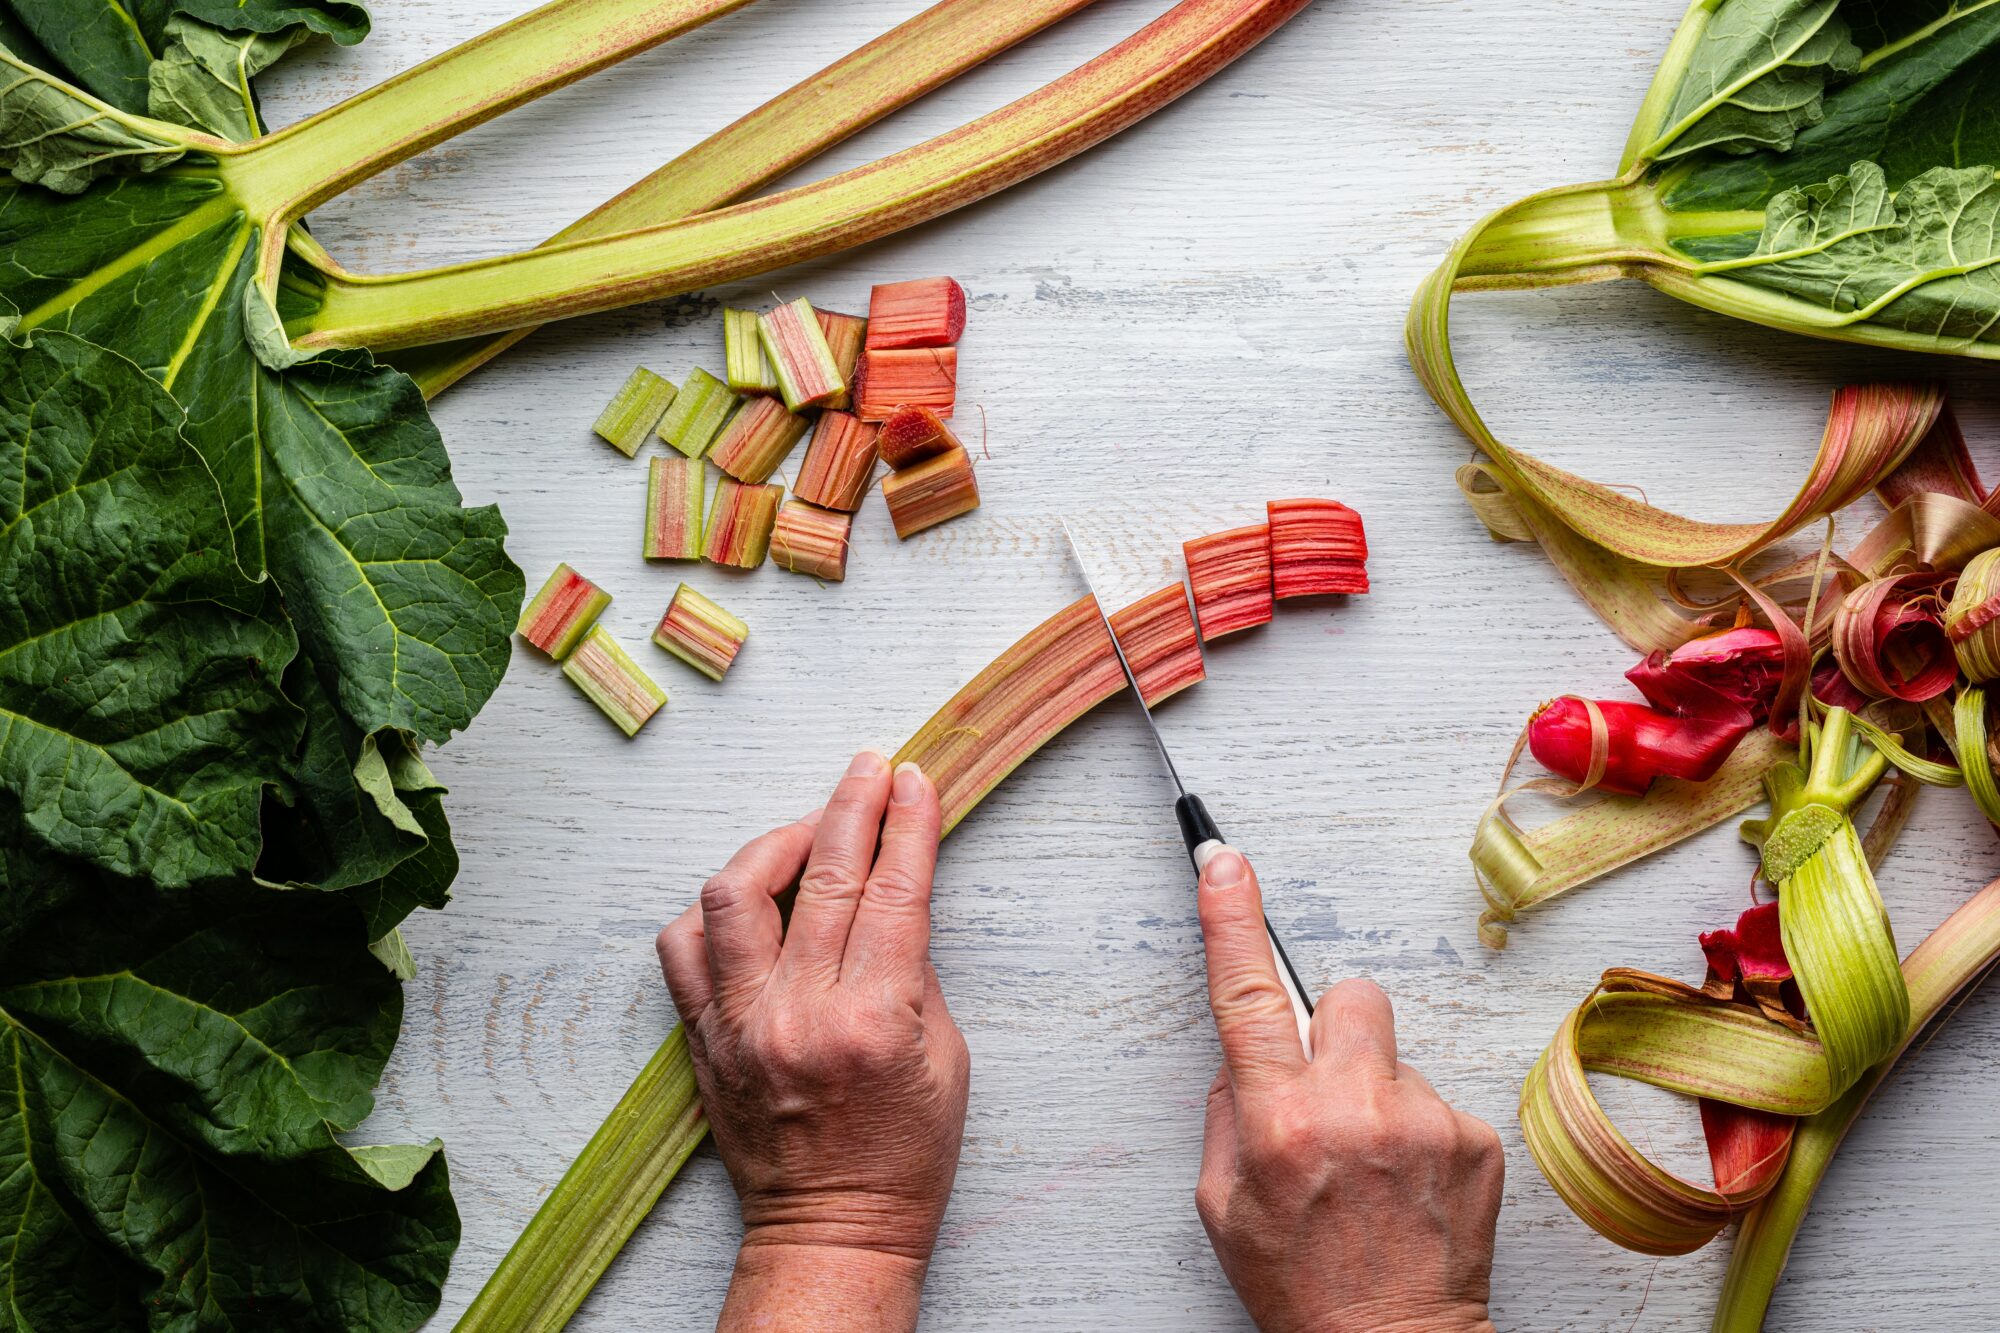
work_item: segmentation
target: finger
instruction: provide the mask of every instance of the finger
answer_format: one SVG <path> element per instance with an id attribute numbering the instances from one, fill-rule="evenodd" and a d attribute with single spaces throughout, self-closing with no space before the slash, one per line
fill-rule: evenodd
<path id="1" fill-rule="evenodd" d="M 683 1024 L 692 1025 L 707 1006 L 712 995 L 701 909 L 698 904 L 688 908 L 678 919 L 660 932 L 656 944 L 664 978 Z"/>
<path id="2" fill-rule="evenodd" d="M 850 931 L 840 977 L 864 986 L 879 986 L 915 1007 L 922 1001 L 930 938 L 933 877 L 936 868 L 942 817 L 936 788 L 915 764 L 904 764 L 896 768 L 878 850 Z"/>
<path id="3" fill-rule="evenodd" d="M 780 955 L 784 928 L 774 899 L 799 879 L 814 841 L 814 827 L 809 817 L 751 841 L 703 887 L 700 904 L 712 998 L 728 1006 L 761 991 Z"/>
<path id="4" fill-rule="evenodd" d="M 1311 1025 L 1315 1064 L 1324 1061 L 1333 1072 L 1349 1074 L 1367 1072 L 1390 1080 L 1397 1076 L 1397 1052 L 1393 1011 L 1387 995 L 1371 980 L 1350 979 L 1339 983 L 1325 993 L 1315 1011 Z"/>
<path id="5" fill-rule="evenodd" d="M 781 978 L 809 977 L 830 983 L 837 980 L 851 925 L 875 857 L 891 783 L 888 760 L 879 751 L 865 750 L 855 757 L 826 807 L 799 887 L 779 967 Z"/>
<path id="6" fill-rule="evenodd" d="M 1206 957 L 1210 1001 L 1235 1093 L 1250 1096 L 1297 1073 L 1306 1063 L 1289 997 L 1279 978 L 1261 908 L 1261 897 L 1255 874 L 1240 853 L 1225 847 L 1212 856 L 1201 874 L 1198 907 Z"/>

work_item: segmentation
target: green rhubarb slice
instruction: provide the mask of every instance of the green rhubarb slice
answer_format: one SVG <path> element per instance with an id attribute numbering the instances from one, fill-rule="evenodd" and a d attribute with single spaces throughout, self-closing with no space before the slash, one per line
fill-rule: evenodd
<path id="1" fill-rule="evenodd" d="M 563 673 L 629 737 L 634 735 L 669 701 L 666 692 L 653 682 L 607 630 L 600 626 L 593 629 L 563 664 Z"/>
<path id="2" fill-rule="evenodd" d="M 662 439 L 687 457 L 699 459 L 703 457 L 741 401 L 724 383 L 705 370 L 697 368 L 689 373 L 678 395 L 659 422 L 657 432 Z"/>
<path id="3" fill-rule="evenodd" d="M 724 321 L 726 368 L 725 377 L 729 388 L 741 394 L 776 394 L 779 388 L 778 380 L 766 355 L 760 336 L 760 315 L 755 311 L 725 308 Z"/>
<path id="4" fill-rule="evenodd" d="M 674 384 L 646 368 L 636 368 L 595 423 L 595 433 L 628 457 L 635 457 L 639 449 L 673 402 L 678 391 Z"/>
<path id="5" fill-rule="evenodd" d="M 682 582 L 653 637 L 655 644 L 715 681 L 722 680 L 750 634 L 748 624 L 690 586 Z"/>

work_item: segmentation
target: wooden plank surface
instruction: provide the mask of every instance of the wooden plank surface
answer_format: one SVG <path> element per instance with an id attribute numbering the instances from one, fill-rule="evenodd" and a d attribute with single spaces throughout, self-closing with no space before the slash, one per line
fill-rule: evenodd
<path id="1" fill-rule="evenodd" d="M 464 865 L 452 906 L 406 927 L 421 968 L 369 1138 L 446 1140 L 465 1234 L 437 1328 L 448 1326 L 671 1023 L 650 940 L 739 842 L 816 804 L 855 747 L 896 744 L 994 653 L 1077 593 L 1055 522 L 1064 513 L 1099 533 L 1096 559 L 1134 594 L 1170 577 L 1180 540 L 1250 516 L 1271 495 L 1333 494 L 1367 515 L 1377 592 L 1348 606 L 1301 610 L 1213 654 L 1212 679 L 1163 713 L 1181 762 L 1258 865 L 1306 977 L 1376 976 L 1395 996 L 1405 1053 L 1449 1097 L 1497 1124 L 1509 1146 L 1493 1310 L 1502 1329 L 1705 1329 L 1725 1250 L 1659 1263 L 1613 1250 L 1568 1215 L 1532 1167 L 1512 1118 L 1518 1080 L 1565 1012 L 1614 963 L 1698 976 L 1694 935 L 1743 907 L 1752 858 L 1725 829 L 1524 922 L 1504 955 L 1482 949 L 1464 847 L 1519 726 L 1538 700 L 1571 689 L 1615 693 L 1628 658 L 1531 550 L 1490 545 L 1450 482 L 1469 450 L 1408 373 L 1399 338 L 1408 294 L 1484 209 L 1609 169 L 1679 8 L 1665 0 L 1322 0 L 1243 63 L 1133 132 L 997 200 L 842 259 L 540 335 L 436 405 L 463 489 L 504 509 L 531 585 L 566 558 L 616 593 L 608 624 L 639 647 L 683 572 L 638 559 L 644 469 L 590 438 L 587 426 L 633 364 L 720 367 L 719 304 L 777 293 L 860 310 L 872 281 L 951 271 L 972 293 L 962 381 L 968 431 L 988 449 L 979 514 L 899 545 L 877 499 L 859 520 L 849 582 L 829 589 L 776 571 L 691 578 L 753 624 L 750 647 L 722 687 L 655 656 L 671 709 L 629 745 L 546 663 L 525 650 L 476 727 L 436 756 Z M 1110 706 L 1019 772 L 949 843 L 939 881 L 936 962 L 975 1059 L 968 1143 L 925 1301 L 937 1329 L 1226 1329 L 1244 1324 L 1192 1211 L 1202 1096 L 1215 1064 L 1189 883 L 1154 756 L 1129 706 Z M 1751 331 L 1624 285 L 1461 302 L 1460 363 L 1500 431 L 1548 457 L 1701 517 L 1747 520 L 1774 514 L 1812 456 L 1828 392 L 1845 378 L 1949 373 L 1980 439 L 1992 439 L 1995 375 Z M 765 1 L 400 167 L 315 215 L 317 234 L 352 266 L 385 272 L 523 248 L 776 90 L 920 8 L 919 0 Z M 1984 1271 L 2000 1209 L 2000 1134 L 1992 1115 L 2000 1004 L 1977 997 L 1881 1098 L 1840 1159 L 1795 1253 L 1772 1328 L 1935 1330 L 1990 1327 Z M 718 1308 L 739 1228 L 725 1175 L 705 1149 L 582 1312 L 576 1328 L 700 1329 Z M 316 48 L 268 82 L 271 118 L 281 125 L 507 18 L 521 0 L 403 0 L 361 49 Z M 1108 0 L 826 159 L 843 167 L 924 137 L 1041 83 L 1165 9 L 1161 0 Z M 1930 797 L 1881 879 L 1905 947 L 2000 868 L 1994 837 L 1957 792 Z M 1659 1147 L 1694 1166 L 1688 1116 L 1612 1091 Z"/>

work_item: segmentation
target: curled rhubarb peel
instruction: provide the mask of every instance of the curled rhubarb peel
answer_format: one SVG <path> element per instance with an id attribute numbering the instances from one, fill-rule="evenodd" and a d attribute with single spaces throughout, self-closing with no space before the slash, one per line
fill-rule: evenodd
<path id="1" fill-rule="evenodd" d="M 546 1200 L 456 1326 L 456 1333 L 553 1333 L 563 1327 L 708 1130 L 700 1109 L 682 1027 L 677 1026 Z M 938 787 L 943 809 L 943 834 L 949 834 L 995 786 L 1062 730 L 1127 686 L 1095 599 L 1085 598 L 1064 609 L 1018 641 L 955 695 L 895 756 L 895 763 L 916 762 Z M 1150 702 L 1201 678 L 1201 648 L 1179 584 L 1120 611 L 1145 659 Z M 1182 600 L 1177 613 L 1167 594 Z"/>

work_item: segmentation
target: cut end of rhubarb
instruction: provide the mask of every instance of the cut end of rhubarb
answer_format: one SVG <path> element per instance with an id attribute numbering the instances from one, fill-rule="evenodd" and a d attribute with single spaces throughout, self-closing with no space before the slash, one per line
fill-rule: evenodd
<path id="1" fill-rule="evenodd" d="M 518 632 L 531 644 L 559 662 L 568 657 L 611 603 L 611 596 L 572 569 L 567 563 L 562 563 L 524 608 L 518 624 Z"/>
<path id="2" fill-rule="evenodd" d="M 1183 585 L 1177 584 L 1157 591 L 1111 615 L 1110 623 L 1123 649 L 1141 694 L 1150 707 L 1205 679 L 1205 665 L 1194 618 Z"/>
<path id="3" fill-rule="evenodd" d="M 964 289 L 949 276 L 874 286 L 872 293 L 867 341 L 869 349 L 943 348 L 958 343 L 968 320 Z"/>
<path id="4" fill-rule="evenodd" d="M 649 459 L 646 529 L 642 555 L 651 560 L 689 560 L 701 558 L 706 465 L 701 460 L 679 457 Z"/>
<path id="5" fill-rule="evenodd" d="M 764 562 L 784 491 L 781 485 L 746 485 L 726 476 L 717 481 L 705 526 L 703 557 L 714 564 L 754 570 Z"/>
<path id="6" fill-rule="evenodd" d="M 1360 514 L 1342 503 L 1321 499 L 1293 499 L 1268 502 L 1274 597 L 1281 599 L 1315 595 L 1368 593 L 1370 584 L 1366 564 L 1368 550 Z"/>
<path id="7" fill-rule="evenodd" d="M 772 560 L 782 568 L 833 582 L 843 581 L 848 552 L 852 514 L 816 507 L 799 499 L 784 504 L 779 513 L 771 536 L 770 551 Z"/>
<path id="8" fill-rule="evenodd" d="M 1205 642 L 1267 623 L 1273 619 L 1274 603 L 1271 537 L 1268 523 L 1219 532 L 1184 544 L 1183 549 L 1199 623 Z"/>
<path id="9" fill-rule="evenodd" d="M 759 397 L 748 400 L 715 441 L 709 455 L 710 461 L 733 478 L 749 484 L 761 484 L 770 478 L 811 425 L 807 418 L 793 414 L 777 398 Z"/>
<path id="10" fill-rule="evenodd" d="M 856 414 L 866 421 L 884 422 L 900 407 L 926 407 L 947 420 L 953 415 L 956 401 L 958 364 L 955 347 L 914 350 L 870 350 L 864 353 L 855 391 Z"/>
<path id="11" fill-rule="evenodd" d="M 645 674 L 605 628 L 596 626 L 563 664 L 563 673 L 629 737 L 634 736 L 667 702 L 667 694 Z"/>
<path id="12" fill-rule="evenodd" d="M 628 457 L 635 457 L 638 450 L 670 407 L 678 393 L 674 384 L 646 368 L 636 368 L 594 425 L 594 432 Z"/>
<path id="13" fill-rule="evenodd" d="M 794 412 L 810 407 L 822 406 L 847 392 L 849 386 L 839 369 L 820 322 L 810 302 L 802 298 L 762 316 L 759 337 L 774 372 L 787 409 Z"/>
<path id="14" fill-rule="evenodd" d="M 705 370 L 695 368 L 688 376 L 680 392 L 658 424 L 657 432 L 662 439 L 687 457 L 698 459 L 704 456 L 742 400 L 725 384 Z"/>
<path id="15" fill-rule="evenodd" d="M 963 445 L 936 411 L 926 406 L 899 406 L 882 425 L 878 440 L 878 450 L 884 462 L 893 469 L 900 470 Z"/>
<path id="16" fill-rule="evenodd" d="M 891 474 L 883 481 L 883 493 L 899 537 L 903 539 L 978 508 L 980 499 L 975 472 L 967 451 L 960 447 Z"/>
<path id="17" fill-rule="evenodd" d="M 746 623 L 685 583 L 680 585 L 652 639 L 654 643 L 712 679 L 722 681 L 746 641 L 750 630 Z"/>
<path id="18" fill-rule="evenodd" d="M 848 388 L 827 401 L 825 407 L 844 411 L 852 406 L 852 389 L 857 376 L 869 322 L 863 317 L 817 309 L 816 313 L 824 337 L 833 356 L 836 368 Z"/>
<path id="19" fill-rule="evenodd" d="M 724 309 L 726 381 L 729 388 L 740 394 L 776 394 L 779 388 L 777 379 L 765 353 L 760 335 L 761 315 L 752 310 Z"/>
<path id="20" fill-rule="evenodd" d="M 822 507 L 850 512 L 858 510 L 871 483 L 878 454 L 878 428 L 846 412 L 830 410 L 822 413 L 793 489 L 800 499 Z"/>

